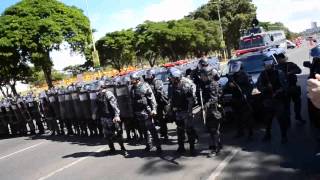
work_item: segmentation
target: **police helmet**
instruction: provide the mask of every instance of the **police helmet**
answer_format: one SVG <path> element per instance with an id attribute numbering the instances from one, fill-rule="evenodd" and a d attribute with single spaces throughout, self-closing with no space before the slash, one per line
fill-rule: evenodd
<path id="1" fill-rule="evenodd" d="M 232 73 L 236 73 L 240 71 L 242 67 L 242 62 L 240 61 L 237 61 L 230 63 L 230 67 L 229 72 Z"/>
<path id="2" fill-rule="evenodd" d="M 220 79 L 220 75 L 217 69 L 214 68 L 210 66 L 206 66 L 208 67 L 204 67 L 200 72 L 201 77 L 202 76 L 206 76 L 210 79 L 217 81 Z"/>
<path id="3" fill-rule="evenodd" d="M 202 69 L 203 67 L 207 67 L 209 65 L 207 61 L 203 59 L 200 59 L 198 63 L 198 69 Z"/>
<path id="4" fill-rule="evenodd" d="M 275 63 L 271 60 L 266 60 L 268 61 L 264 61 L 264 65 L 267 66 L 275 65 L 273 64 Z"/>
<path id="5" fill-rule="evenodd" d="M 99 88 L 101 89 L 105 89 L 107 86 L 107 85 L 106 81 L 102 80 L 101 79 L 98 83 Z"/>
<path id="6" fill-rule="evenodd" d="M 45 92 L 46 91 L 44 91 L 40 93 L 39 96 L 40 99 L 48 97 L 47 96 Z"/>
<path id="7" fill-rule="evenodd" d="M 150 79 L 154 78 L 155 72 L 155 70 L 154 69 L 150 69 L 148 70 L 147 71 L 145 77 L 146 79 Z"/>
<path id="8" fill-rule="evenodd" d="M 58 94 L 61 95 L 65 94 L 66 92 L 64 88 L 65 87 L 62 87 L 58 89 Z"/>
<path id="9" fill-rule="evenodd" d="M 87 85 L 83 85 L 80 89 L 80 93 L 84 93 L 88 92 L 88 88 Z"/>
<path id="10" fill-rule="evenodd" d="M 175 68 L 171 68 L 170 71 L 170 77 L 172 78 L 181 79 L 183 75 L 182 74 L 182 73 L 179 69 Z"/>
<path id="11" fill-rule="evenodd" d="M 130 76 L 130 79 L 133 80 L 140 80 L 142 76 L 140 76 L 142 75 L 137 72 L 133 72 Z"/>

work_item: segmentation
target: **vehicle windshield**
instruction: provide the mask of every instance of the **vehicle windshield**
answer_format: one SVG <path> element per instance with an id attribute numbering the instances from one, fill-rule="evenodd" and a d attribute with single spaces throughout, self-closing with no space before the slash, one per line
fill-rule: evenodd
<path id="1" fill-rule="evenodd" d="M 245 38 L 240 41 L 240 49 L 246 49 L 251 48 L 265 46 L 264 41 L 262 36 L 252 36 L 254 37 L 249 37 Z"/>
<path id="2" fill-rule="evenodd" d="M 246 56 L 240 57 L 236 59 L 230 61 L 229 64 L 229 68 L 231 64 L 237 62 L 237 61 L 241 61 L 244 69 L 247 73 L 253 73 L 260 72 L 264 70 L 264 61 L 267 61 L 272 60 L 272 57 L 269 57 L 265 55 L 249 55 L 251 56 Z"/>

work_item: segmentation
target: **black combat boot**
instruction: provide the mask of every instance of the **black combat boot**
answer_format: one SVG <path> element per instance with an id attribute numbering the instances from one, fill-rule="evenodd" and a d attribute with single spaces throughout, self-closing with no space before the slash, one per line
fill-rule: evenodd
<path id="1" fill-rule="evenodd" d="M 265 142 L 269 142 L 271 139 L 271 134 L 267 132 L 263 138 L 262 141 Z"/>
<path id="2" fill-rule="evenodd" d="M 196 154 L 196 152 L 195 148 L 194 143 L 190 143 L 190 156 L 195 156 Z"/>
<path id="3" fill-rule="evenodd" d="M 110 140 L 108 141 L 109 151 L 108 150 L 107 154 L 114 154 L 116 151 L 114 145 L 114 143 Z"/>
<path id="4" fill-rule="evenodd" d="M 178 149 L 176 151 L 177 153 L 182 154 L 186 152 L 186 151 L 183 144 L 181 145 L 179 145 Z"/>

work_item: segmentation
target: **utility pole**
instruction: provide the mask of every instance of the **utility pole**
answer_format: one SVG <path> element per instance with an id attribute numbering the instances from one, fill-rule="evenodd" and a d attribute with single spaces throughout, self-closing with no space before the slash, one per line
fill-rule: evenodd
<path id="1" fill-rule="evenodd" d="M 94 66 L 100 66 L 99 56 L 97 50 L 96 52 L 95 42 L 92 29 L 91 26 L 90 18 L 89 13 L 88 2 L 89 1 L 85 0 L 86 5 L 87 15 L 89 19 L 90 26 L 90 30 L 92 41 L 93 50 L 92 55 Z"/>
<path id="2" fill-rule="evenodd" d="M 217 7 L 217 11 L 219 23 L 221 35 L 220 38 L 221 36 L 221 44 L 223 51 L 224 58 L 223 56 L 223 58 L 225 62 L 227 58 L 226 55 L 226 44 L 224 40 L 223 30 L 222 25 L 220 12 L 220 8 L 221 0 L 219 0 L 215 2 L 211 2 L 211 4 L 215 4 Z"/>
<path id="3" fill-rule="evenodd" d="M 217 10 L 219 22 L 221 35 L 221 42 L 223 50 L 224 56 L 224 60 L 225 62 L 227 58 L 226 57 L 226 45 L 224 39 L 222 24 L 221 19 L 220 12 L 220 8 L 221 0 L 218 0 L 217 5 Z"/>

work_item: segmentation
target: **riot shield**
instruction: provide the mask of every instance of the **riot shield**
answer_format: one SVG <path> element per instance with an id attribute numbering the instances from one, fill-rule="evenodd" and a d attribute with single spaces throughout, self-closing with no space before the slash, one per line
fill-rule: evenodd
<path id="1" fill-rule="evenodd" d="M 58 99 L 59 107 L 58 105 L 59 109 L 59 114 L 60 112 L 59 116 L 59 120 L 63 120 L 66 119 L 66 109 L 65 98 L 64 94 L 60 94 L 58 95 Z"/>
<path id="2" fill-rule="evenodd" d="M 59 108 L 60 103 L 58 101 L 57 97 L 54 95 L 50 95 L 49 98 L 49 105 L 53 111 L 54 113 L 54 118 L 56 119 L 60 119 L 60 106 Z"/>
<path id="3" fill-rule="evenodd" d="M 116 85 L 108 85 L 106 88 L 106 90 L 111 91 L 115 96 L 116 94 Z"/>
<path id="4" fill-rule="evenodd" d="M 82 92 L 79 94 L 80 104 L 80 108 L 82 112 L 83 116 L 83 118 L 87 120 L 91 119 L 91 115 L 90 100 L 88 96 L 88 93 L 86 92 Z"/>
<path id="5" fill-rule="evenodd" d="M 91 118 L 92 120 L 96 120 L 98 119 L 97 115 L 98 117 L 98 105 L 97 96 L 97 92 L 95 91 L 91 91 L 89 94 L 90 104 Z"/>
<path id="6" fill-rule="evenodd" d="M 7 135 L 9 134 L 8 123 L 6 120 L 5 113 L 5 109 L 2 105 L 0 108 L 0 136 L 3 135 Z"/>
<path id="7" fill-rule="evenodd" d="M 72 99 L 73 107 L 76 119 L 79 120 L 83 118 L 82 110 L 81 109 L 79 96 L 77 92 L 73 92 L 71 95 Z"/>
<path id="8" fill-rule="evenodd" d="M 133 114 L 132 103 L 130 95 L 130 91 L 128 86 L 126 85 L 118 85 L 120 86 L 116 86 L 115 91 L 115 95 L 117 99 L 120 111 L 120 114 L 121 118 L 133 118 L 134 116 Z"/>

